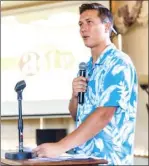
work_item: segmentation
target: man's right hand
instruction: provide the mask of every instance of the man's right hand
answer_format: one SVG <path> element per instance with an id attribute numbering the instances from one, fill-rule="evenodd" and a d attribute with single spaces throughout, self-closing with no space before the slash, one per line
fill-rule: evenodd
<path id="1" fill-rule="evenodd" d="M 78 98 L 77 100 L 78 96 L 78 93 L 81 92 L 85 92 L 87 87 L 87 79 L 84 77 L 80 76 L 78 77 L 74 79 L 73 78 L 72 87 L 72 92 L 73 90 L 72 95 L 72 97 L 69 104 L 69 109 L 70 113 L 75 121 L 76 121 L 76 115 L 78 103 Z"/>
<path id="2" fill-rule="evenodd" d="M 73 98 L 77 98 L 78 96 L 78 92 L 85 92 L 87 88 L 87 78 L 80 76 L 74 79 L 73 80 L 72 85 L 72 89 L 73 91 L 72 96 Z"/>

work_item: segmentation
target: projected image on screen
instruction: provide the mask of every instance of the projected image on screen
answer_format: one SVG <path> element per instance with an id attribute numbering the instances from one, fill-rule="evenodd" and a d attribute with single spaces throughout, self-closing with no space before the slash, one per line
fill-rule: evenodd
<path id="1" fill-rule="evenodd" d="M 14 87 L 16 83 L 22 79 L 26 81 L 27 86 L 23 93 L 24 99 L 26 101 L 50 100 L 61 99 L 70 99 L 71 95 L 71 86 L 72 80 L 77 74 L 78 69 L 78 65 L 81 61 L 85 61 L 88 57 L 88 51 L 85 52 L 85 49 L 81 37 L 80 39 L 78 21 L 79 17 L 78 13 L 73 11 L 69 12 L 60 11 L 50 12 L 45 10 L 44 18 L 42 12 L 44 11 L 34 13 L 30 12 L 12 16 L 6 16 L 2 17 L 2 60 L 2 101 L 16 101 L 16 94 L 14 91 Z M 30 16 L 33 14 L 36 15 L 37 20 L 30 20 Z M 29 20 L 25 21 L 27 17 Z"/>
<path id="2" fill-rule="evenodd" d="M 17 82 L 24 79 L 26 83 L 26 87 L 23 92 L 23 115 L 69 113 L 68 106 L 72 93 L 72 81 L 77 75 L 80 62 L 87 62 L 90 56 L 90 50 L 84 46 L 83 41 L 80 36 L 78 23 L 79 19 L 79 7 L 82 2 L 80 1 L 72 1 L 71 3 L 67 1 L 53 4 L 41 9 L 40 7 L 24 11 L 23 10 L 2 16 L 1 21 L 1 32 L 1 38 L 2 41 L 1 46 L 2 47 L 1 54 L 1 115 L 18 115 L 17 104 L 17 95 L 14 89 Z M 109 4 L 109 1 L 104 1 L 105 5 Z"/>

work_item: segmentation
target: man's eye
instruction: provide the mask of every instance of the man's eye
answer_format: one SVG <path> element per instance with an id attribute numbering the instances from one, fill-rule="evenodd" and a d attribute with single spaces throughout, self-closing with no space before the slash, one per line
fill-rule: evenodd
<path id="1" fill-rule="evenodd" d="M 91 22 L 92 21 L 88 21 L 86 22 L 90 24 Z"/>
<path id="2" fill-rule="evenodd" d="M 79 25 L 81 28 L 82 24 L 82 23 L 80 23 Z"/>

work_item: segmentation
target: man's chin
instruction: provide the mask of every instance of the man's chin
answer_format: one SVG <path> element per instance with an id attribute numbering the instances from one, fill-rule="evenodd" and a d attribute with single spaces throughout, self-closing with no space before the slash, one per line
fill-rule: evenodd
<path id="1" fill-rule="evenodd" d="M 91 48 L 91 45 L 88 43 L 84 43 L 86 47 Z"/>

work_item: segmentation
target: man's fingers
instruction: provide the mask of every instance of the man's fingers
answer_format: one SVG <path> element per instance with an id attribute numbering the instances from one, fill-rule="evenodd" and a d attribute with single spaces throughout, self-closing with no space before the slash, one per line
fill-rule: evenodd
<path id="1" fill-rule="evenodd" d="M 40 148 L 38 145 L 37 147 L 32 150 L 33 152 L 33 153 L 38 151 Z"/>
<path id="2" fill-rule="evenodd" d="M 39 150 L 35 152 L 38 157 L 44 157 L 44 152 L 43 151 L 39 149 Z"/>
<path id="3" fill-rule="evenodd" d="M 31 152 L 35 153 L 36 152 L 36 148 L 31 150 L 33 151 Z"/>
<path id="4" fill-rule="evenodd" d="M 83 81 L 77 81 L 79 82 L 75 82 L 74 85 L 82 85 L 87 86 L 87 83 Z"/>
<path id="5" fill-rule="evenodd" d="M 74 88 L 73 86 L 74 91 L 76 89 L 86 89 L 86 85 L 82 84 L 80 85 L 76 85 Z"/>
<path id="6" fill-rule="evenodd" d="M 76 93 L 81 92 L 85 92 L 86 90 L 86 88 L 78 88 L 74 90 L 75 92 Z"/>
<path id="7" fill-rule="evenodd" d="M 41 153 L 37 155 L 39 156 L 37 157 L 42 157 L 40 158 L 45 157 L 42 153 Z"/>
<path id="8" fill-rule="evenodd" d="M 76 78 L 72 81 L 74 82 L 79 81 L 85 81 L 86 83 L 87 79 L 87 78 L 81 76 Z"/>
<path id="9" fill-rule="evenodd" d="M 86 81 L 88 79 L 82 76 L 81 76 L 79 77 L 78 78 L 84 81 Z"/>
<path id="10" fill-rule="evenodd" d="M 87 86 L 87 79 L 84 77 L 80 76 L 80 77 L 75 78 L 72 83 L 73 94 L 75 94 L 76 98 L 78 96 L 78 92 L 86 92 Z"/>
<path id="11" fill-rule="evenodd" d="M 77 82 L 73 82 L 73 86 L 84 85 L 86 88 L 87 84 L 87 83 L 83 81 L 75 81 Z"/>

